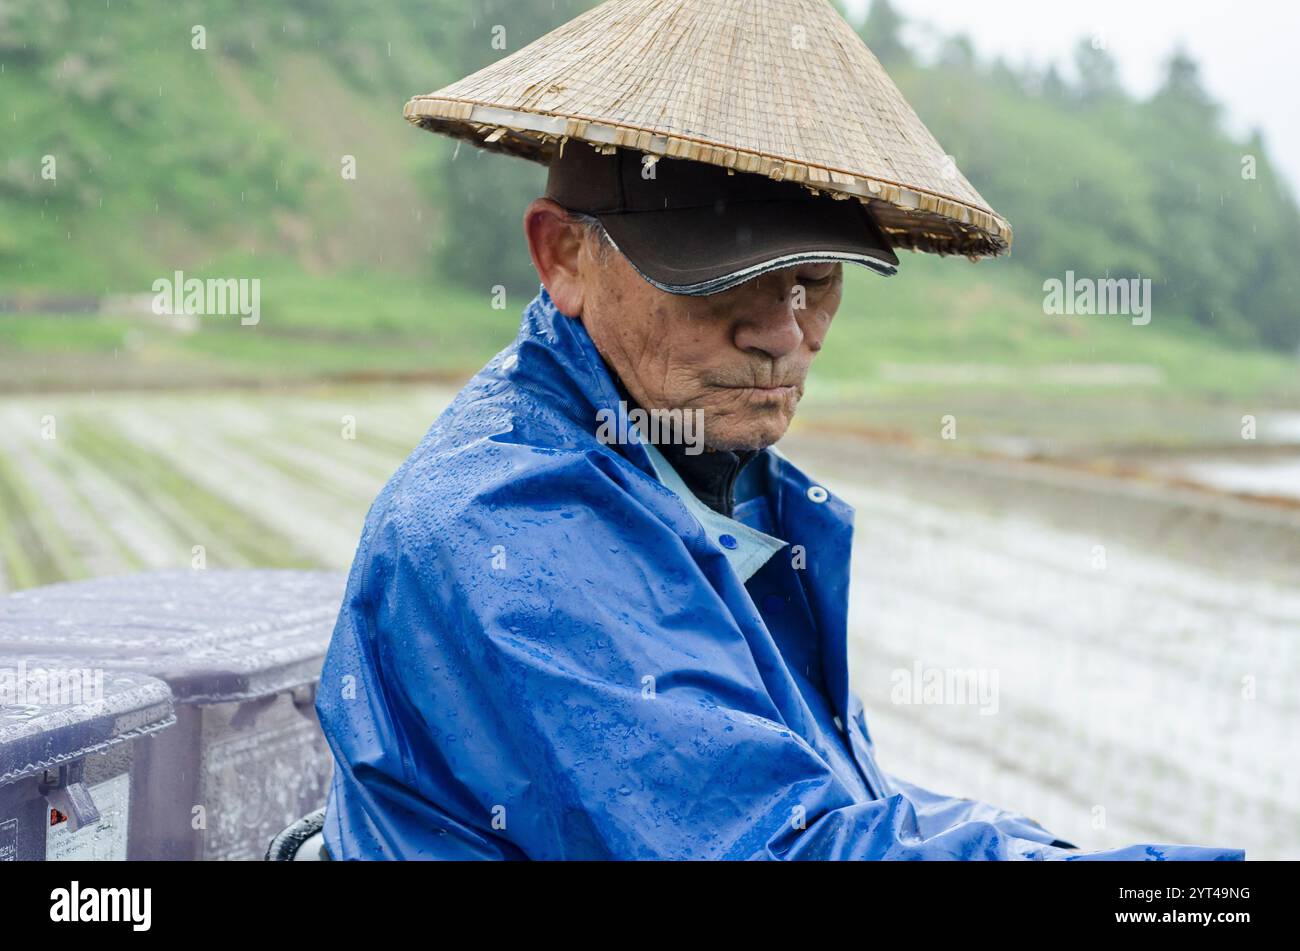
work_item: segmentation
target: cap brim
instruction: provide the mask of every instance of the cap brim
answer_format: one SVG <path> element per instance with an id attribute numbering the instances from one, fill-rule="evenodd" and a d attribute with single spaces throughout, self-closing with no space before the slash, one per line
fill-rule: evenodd
<path id="1" fill-rule="evenodd" d="M 696 297 L 719 293 L 774 270 L 805 263 L 839 261 L 861 264 L 886 277 L 895 274 L 899 263 L 887 240 L 859 200 L 816 200 L 738 202 L 716 207 L 596 214 L 613 243 L 647 282 L 669 293 Z"/>

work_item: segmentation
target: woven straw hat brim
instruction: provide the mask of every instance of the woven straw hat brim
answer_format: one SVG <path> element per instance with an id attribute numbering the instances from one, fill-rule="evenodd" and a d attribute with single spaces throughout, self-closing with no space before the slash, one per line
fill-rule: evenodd
<path id="1" fill-rule="evenodd" d="M 895 247 L 976 258 L 1007 253 L 1013 240 L 1010 224 L 989 207 L 918 118 L 873 54 L 826 0 L 608 0 L 511 55 L 443 89 L 409 100 L 403 114 L 415 125 L 492 150 L 547 164 L 555 153 L 579 140 L 601 149 L 628 148 L 655 156 L 689 159 L 804 185 L 813 191 L 865 202 Z"/>

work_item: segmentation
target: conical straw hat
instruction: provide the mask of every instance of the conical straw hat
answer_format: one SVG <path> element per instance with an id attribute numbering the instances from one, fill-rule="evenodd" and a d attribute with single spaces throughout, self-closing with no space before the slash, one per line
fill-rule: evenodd
<path id="1" fill-rule="evenodd" d="M 896 247 L 976 258 L 1006 253 L 1012 241 L 1011 226 L 987 205 L 916 115 L 874 55 L 826 0 L 608 0 L 513 54 L 438 91 L 409 100 L 403 114 L 416 125 L 491 149 L 548 164 L 555 151 L 581 140 L 608 151 L 621 146 L 651 155 L 688 159 L 804 184 L 813 190 L 864 201 Z"/>

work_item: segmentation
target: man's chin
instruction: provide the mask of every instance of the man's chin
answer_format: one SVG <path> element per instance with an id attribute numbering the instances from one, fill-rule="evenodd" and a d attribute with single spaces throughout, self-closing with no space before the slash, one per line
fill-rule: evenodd
<path id="1" fill-rule="evenodd" d="M 741 451 L 765 449 L 779 441 L 788 429 L 791 419 L 783 414 L 775 414 L 767 418 L 741 419 L 729 419 L 723 424 L 710 429 L 706 421 L 704 432 L 704 442 L 707 447 L 718 450 Z"/>

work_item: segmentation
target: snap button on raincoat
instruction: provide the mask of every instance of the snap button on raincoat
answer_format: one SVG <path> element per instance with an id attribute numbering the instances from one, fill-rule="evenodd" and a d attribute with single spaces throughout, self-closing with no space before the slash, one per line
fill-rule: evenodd
<path id="1" fill-rule="evenodd" d="M 880 769 L 859 701 L 849 692 L 846 639 L 852 509 L 771 449 L 750 463 L 768 466 L 768 505 L 785 533 L 776 538 L 721 515 L 714 521 L 662 480 L 644 445 L 605 445 L 596 437 L 598 411 L 622 412 L 616 388 L 581 322 L 560 314 L 544 288 L 526 309 L 518 338 L 468 383 L 385 487 L 367 517 L 322 676 L 316 708 L 336 759 L 324 830 L 327 848 L 336 859 L 1040 859 L 1073 858 L 1240 859 L 1238 849 L 1143 845 L 1085 855 L 1053 844 L 1057 838 L 1030 819 L 982 803 L 926 791 Z M 798 629 L 769 625 L 760 606 L 789 603 L 818 642 L 824 695 L 808 695 L 773 635 Z M 778 561 L 791 558 L 783 543 L 802 546 L 801 575 Z"/>

